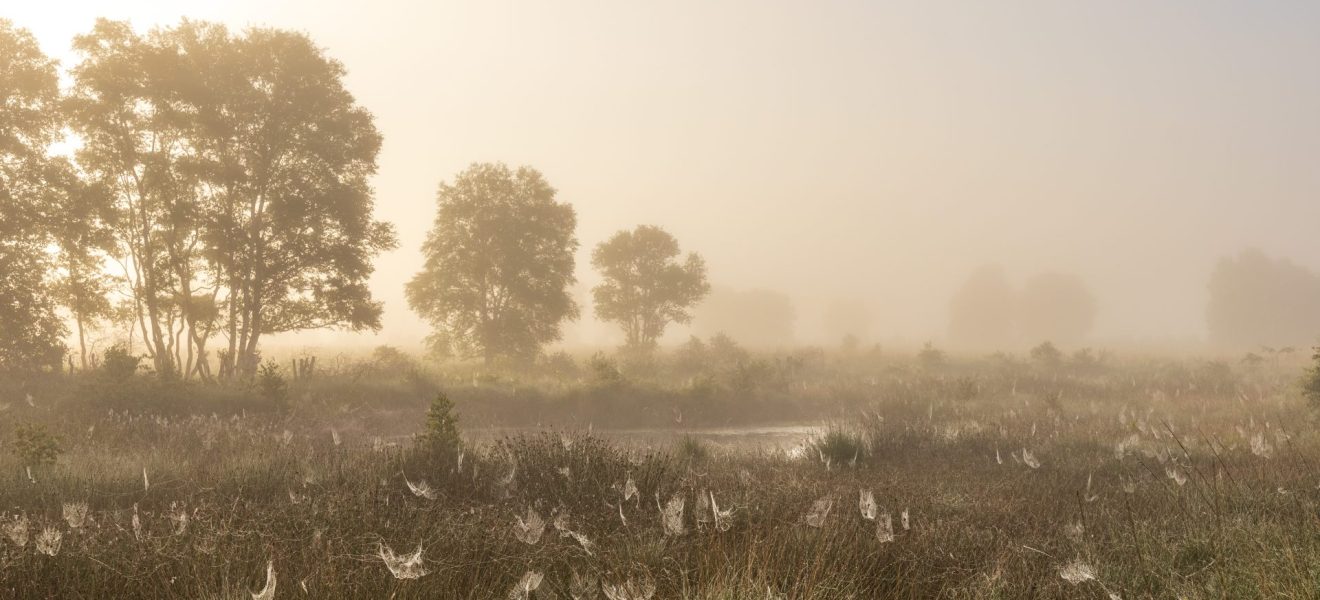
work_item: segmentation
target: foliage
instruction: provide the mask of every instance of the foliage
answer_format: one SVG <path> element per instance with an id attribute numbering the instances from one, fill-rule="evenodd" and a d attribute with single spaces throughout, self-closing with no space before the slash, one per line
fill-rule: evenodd
<path id="1" fill-rule="evenodd" d="M 439 392 L 432 400 L 426 414 L 425 427 L 421 438 L 422 446 L 432 454 L 446 456 L 455 455 L 463 448 L 457 424 L 459 419 L 453 414 L 453 404 L 445 393 Z"/>
<path id="2" fill-rule="evenodd" d="M 139 36 L 127 23 L 99 20 L 91 32 L 74 39 L 82 60 L 72 69 L 73 83 L 67 104 L 71 128 L 84 141 L 76 155 L 79 165 L 109 198 L 116 249 L 126 268 L 127 289 L 141 316 L 141 333 L 156 372 L 164 376 L 209 376 L 207 340 L 223 328 L 229 343 L 220 374 L 250 377 L 256 372 L 259 340 L 265 334 L 321 327 L 378 328 L 381 307 L 366 290 L 373 256 L 395 245 L 392 227 L 372 220 L 371 178 L 381 140 L 369 116 L 342 86 L 343 66 L 328 57 L 303 34 L 255 28 L 235 36 L 220 25 L 190 21 Z"/>
<path id="3" fill-rule="evenodd" d="M 712 455 L 712 450 L 708 444 L 690 434 L 681 437 L 675 445 L 674 454 L 679 459 L 691 462 L 703 462 L 709 459 Z"/>
<path id="4" fill-rule="evenodd" d="M 622 385 L 625 380 L 616 362 L 608 357 L 604 353 L 598 352 L 592 356 L 588 362 L 588 370 L 591 372 L 593 381 L 596 385 L 604 387 L 612 387 Z"/>
<path id="5" fill-rule="evenodd" d="M 1315 348 L 1312 360 L 1312 365 L 1306 371 L 1302 380 L 1302 391 L 1305 398 L 1313 407 L 1320 408 L 1320 346 Z"/>
<path id="6" fill-rule="evenodd" d="M 11 444 L 11 451 L 25 466 L 34 467 L 53 464 L 63 452 L 59 438 L 49 432 L 45 426 L 40 424 L 20 424 L 14 430 Z"/>
<path id="7" fill-rule="evenodd" d="M 1056 369 L 1062 364 L 1063 358 L 1063 353 L 1055 347 L 1053 343 L 1049 341 L 1045 341 L 1031 349 L 1029 355 L 1032 361 L 1041 367 L 1047 369 Z"/>
<path id="8" fill-rule="evenodd" d="M 256 380 L 257 389 L 261 397 L 273 406 L 282 409 L 287 406 L 289 395 L 287 382 L 282 374 L 279 365 L 269 361 L 261 364 Z"/>
<path id="9" fill-rule="evenodd" d="M 58 370 L 65 352 L 62 340 L 66 330 L 57 312 L 57 303 L 45 278 L 45 262 L 36 256 L 36 249 L 30 252 L 0 243 L 0 337 L 0 372 L 30 373 L 42 370 Z"/>
<path id="10" fill-rule="evenodd" d="M 718 367 L 731 368 L 748 361 L 751 354 L 745 349 L 732 337 L 722 332 L 718 332 L 708 339 L 708 355 L 711 362 Z"/>
<path id="11" fill-rule="evenodd" d="M 573 356 L 564 351 L 558 351 L 542 357 L 541 366 L 545 372 L 556 379 L 565 380 L 573 379 L 579 376 L 580 370 L 578 365 Z"/>
<path id="12" fill-rule="evenodd" d="M 105 351 L 100 368 L 103 375 L 112 382 L 121 382 L 129 380 L 137 373 L 141 360 L 141 356 L 131 355 L 123 345 L 113 345 Z"/>
<path id="13" fill-rule="evenodd" d="M 592 263 L 601 274 L 604 281 L 592 290 L 596 316 L 604 321 L 618 323 L 624 331 L 626 347 L 633 351 L 650 352 L 669 323 L 688 323 L 691 319 L 690 309 L 709 292 L 705 263 L 699 255 L 690 252 L 681 262 L 679 245 L 673 236 L 658 227 L 642 225 L 631 231 L 622 231 L 597 246 L 593 252 Z"/>
<path id="14" fill-rule="evenodd" d="M 46 156 L 46 147 L 56 140 L 61 125 L 58 108 L 58 82 L 54 61 L 44 55 L 30 32 L 14 27 L 8 20 L 0 19 L 0 372 L 28 372 L 59 367 L 63 353 L 64 325 L 56 314 L 57 293 L 47 275 L 51 265 L 45 248 L 53 239 L 53 221 L 64 216 L 53 207 L 66 182 L 69 165 Z"/>
<path id="15" fill-rule="evenodd" d="M 942 350 L 935 348 L 931 342 L 926 342 L 918 354 L 918 360 L 922 367 L 928 369 L 933 369 L 941 367 L 946 363 L 946 355 Z"/>
<path id="16" fill-rule="evenodd" d="M 673 357 L 674 366 L 681 374 L 695 374 L 707 370 L 710 366 L 710 352 L 706 343 L 696 336 L 690 336 L 688 340 L 677 349 Z"/>
<path id="17" fill-rule="evenodd" d="M 828 429 L 824 434 L 812 441 L 811 445 L 814 451 L 822 462 L 834 467 L 854 466 L 867 460 L 869 451 L 867 443 L 863 434 L 846 427 L 835 426 Z"/>
<path id="18" fill-rule="evenodd" d="M 372 367 L 380 374 L 391 376 L 398 376 L 410 373 L 418 368 L 416 362 L 409 356 L 395 347 L 386 345 L 379 345 L 372 351 L 371 360 Z"/>
<path id="19" fill-rule="evenodd" d="M 556 201 L 555 192 L 538 171 L 525 166 L 513 171 L 503 164 L 475 164 L 456 176 L 453 183 L 441 183 L 437 197 L 438 215 L 423 247 L 425 265 L 406 286 L 408 305 L 437 329 L 431 345 L 443 346 L 464 358 L 481 357 L 488 366 L 499 359 L 530 363 L 544 344 L 560 339 L 561 322 L 578 317 L 579 309 L 566 288 L 575 282 L 574 265 L 576 215 L 571 205 Z"/>
<path id="20" fill-rule="evenodd" d="M 7 551 L 7 591 L 14 597 L 231 598 L 257 588 L 273 556 L 283 586 L 305 581 L 311 597 L 450 597 L 503 598 L 529 569 L 545 574 L 538 595 L 570 598 L 574 574 L 614 583 L 646 573 L 660 598 L 747 598 L 1108 597 L 1105 588 L 1124 597 L 1309 597 L 1315 578 L 1290 564 L 1320 560 L 1313 532 L 1297 525 L 1320 509 L 1305 456 L 1316 453 L 1320 439 L 1304 427 L 1308 408 L 1290 391 L 1295 373 L 1268 363 L 1249 376 L 1194 360 L 1126 357 L 1101 373 L 1006 371 L 1002 359 L 957 361 L 938 373 L 922 373 L 913 354 L 888 353 L 881 363 L 799 351 L 792 357 L 752 354 L 751 360 L 768 366 L 756 396 L 738 401 L 727 394 L 727 372 L 715 368 L 712 395 L 688 399 L 681 381 L 633 382 L 626 394 L 546 383 L 512 389 L 510 379 L 469 387 L 468 372 L 445 388 L 464 424 L 554 424 L 610 431 L 608 440 L 569 431 L 528 431 L 466 447 L 463 459 L 424 461 L 387 440 L 419 432 L 427 401 L 396 378 L 374 378 L 345 364 L 290 388 L 344 404 L 298 403 L 298 418 L 243 407 L 244 397 L 202 398 L 218 389 L 254 391 L 135 376 L 129 384 L 159 400 L 111 412 L 82 392 L 80 376 L 35 378 L 36 408 L 17 402 L 0 416 L 44 425 L 65 450 L 57 467 L 28 476 L 8 444 L 0 458 L 0 522 L 13 532 L 24 513 L 36 528 L 58 525 L 66 544 L 58 558 L 11 546 Z M 725 425 L 787 415 L 790 423 L 831 417 L 841 435 L 822 437 L 820 452 L 801 433 L 740 431 L 722 438 L 701 461 L 677 431 L 697 423 Z M 381 546 L 401 550 L 422 544 L 429 575 L 397 581 L 376 554 Z M 682 536 L 664 536 L 660 508 L 676 498 L 684 503 Z M 90 526 L 76 531 L 60 523 L 63 505 L 86 502 Z M 514 534 L 529 509 L 543 521 L 545 535 L 530 545 Z M 670 419 L 670 407 L 681 407 L 684 420 L 665 435 L 650 418 Z M 1094 580 L 1071 582 L 1063 571 L 1081 557 Z M 817 528 L 803 521 L 820 499 L 833 507 Z M 971 380 L 984 391 L 966 402 L 950 393 Z M 874 521 L 863 516 L 870 491 L 877 507 Z M 1218 393 L 1204 383 L 1230 376 Z M 651 432 L 619 432 L 642 422 Z M 1225 444 L 1190 443 L 1201 436 Z"/>
<path id="21" fill-rule="evenodd" d="M 1312 342 L 1320 331 L 1320 312 L 1314 308 L 1320 304 L 1320 275 L 1289 260 L 1272 258 L 1253 248 L 1220 260 L 1211 275 L 1208 283 L 1209 297 L 1206 313 L 1206 321 L 1211 341 L 1219 344 L 1244 349 L 1264 344 L 1279 345 Z"/>

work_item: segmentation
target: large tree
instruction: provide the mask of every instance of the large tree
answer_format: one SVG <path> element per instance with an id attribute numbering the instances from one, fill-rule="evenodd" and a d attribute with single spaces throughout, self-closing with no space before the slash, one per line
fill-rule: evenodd
<path id="1" fill-rule="evenodd" d="M 58 180 L 54 182 L 50 217 L 46 220 L 57 251 L 55 256 L 56 298 L 72 319 L 78 346 L 79 365 L 84 370 L 89 369 L 88 332 L 95 329 L 101 321 L 111 316 L 112 307 L 108 296 L 113 287 L 105 272 L 109 253 L 114 247 L 113 226 L 115 218 L 109 195 L 99 186 L 86 184 L 69 164 L 61 160 Z"/>
<path id="2" fill-rule="evenodd" d="M 187 160 L 189 148 L 171 96 L 172 82 L 168 59 L 171 49 L 166 31 L 155 31 L 148 39 L 137 35 L 127 23 L 98 20 L 92 33 L 75 38 L 74 47 L 84 58 L 72 71 L 74 83 L 67 105 L 73 129 L 84 141 L 77 153 L 78 162 L 94 180 L 105 188 L 114 200 L 117 254 L 137 310 L 136 319 L 155 369 L 163 375 L 174 375 L 178 369 L 170 343 L 174 340 L 168 323 L 173 315 L 171 300 L 176 287 L 166 245 L 195 231 L 193 180 L 181 167 Z"/>
<path id="3" fill-rule="evenodd" d="M 302 34 L 257 28 L 236 36 L 220 25 L 187 21 L 140 36 L 125 23 L 101 20 L 74 44 L 84 59 L 73 71 L 74 84 L 69 105 L 75 131 L 84 139 L 77 161 L 115 199 L 117 254 L 136 308 L 138 325 L 158 373 L 208 376 L 207 339 L 222 331 L 229 340 L 220 362 L 221 374 L 249 377 L 255 372 L 262 335 L 323 327 L 378 328 L 381 309 L 366 287 L 374 256 L 396 245 L 392 227 L 372 219 L 373 193 L 368 180 L 375 170 L 381 139 L 370 116 L 343 87 L 344 68 Z"/>
<path id="4" fill-rule="evenodd" d="M 424 246 L 425 266 L 406 286 L 408 305 L 436 328 L 430 340 L 436 348 L 468 358 L 481 357 L 488 366 L 500 359 L 523 361 L 533 358 L 544 344 L 560 339 L 562 322 L 578 317 L 579 309 L 567 288 L 575 282 L 574 266 L 576 214 L 571 205 L 556 200 L 556 192 L 538 171 L 526 166 L 513 170 L 503 164 L 472 164 L 450 183 L 441 183 L 437 197 L 438 213 Z"/>
<path id="5" fill-rule="evenodd" d="M 705 264 L 701 256 L 693 252 L 682 258 L 677 240 L 661 228 L 642 224 L 631 231 L 621 231 L 595 248 L 592 257 L 593 265 L 603 277 L 603 282 L 593 289 L 596 316 L 605 321 L 618 323 L 624 331 L 626 348 L 636 351 L 650 351 L 670 322 L 686 323 L 691 321 L 690 309 L 710 292 Z"/>
<path id="6" fill-rule="evenodd" d="M 59 90 L 55 62 L 44 55 L 30 32 L 16 28 L 8 21 L 0 18 L 0 216 L 0 371 L 24 371 L 59 366 L 64 352 L 62 341 L 65 329 L 56 312 L 56 294 L 49 273 L 51 262 L 46 249 L 52 240 L 49 223 L 54 216 L 52 207 L 69 170 L 66 163 L 49 159 L 47 149 L 58 138 L 62 124 L 58 107 Z"/>
<path id="7" fill-rule="evenodd" d="M 398 245 L 392 225 L 372 219 L 374 200 L 369 178 L 376 172 L 381 139 L 370 115 L 343 86 L 344 66 L 328 57 L 303 34 L 257 28 L 235 43 L 239 73 L 222 87 L 235 92 L 204 118 L 200 138 L 208 142 L 204 154 L 214 173 L 210 180 L 216 201 L 208 253 L 228 294 L 224 299 L 229 347 L 227 354 L 242 374 L 250 375 L 256 367 L 259 338 L 264 334 L 341 326 L 354 330 L 379 329 L 383 305 L 373 299 L 367 285 L 375 256 Z M 239 119 L 224 118 L 233 112 Z"/>

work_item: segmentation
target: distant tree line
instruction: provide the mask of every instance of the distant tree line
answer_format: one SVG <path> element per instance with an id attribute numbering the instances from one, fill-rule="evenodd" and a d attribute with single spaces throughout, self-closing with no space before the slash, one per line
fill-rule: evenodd
<path id="1" fill-rule="evenodd" d="M 1266 346 L 1315 345 L 1320 334 L 1320 275 L 1288 260 L 1271 258 L 1258 250 L 1251 249 L 1220 260 L 1211 274 L 1208 285 L 1209 299 L 1206 312 L 1206 320 L 1211 342 L 1220 346 L 1240 349 Z"/>
<path id="2" fill-rule="evenodd" d="M 1320 341 L 1320 275 L 1287 259 L 1270 257 L 1254 248 L 1221 259 L 1211 273 L 1207 284 L 1208 300 L 1204 314 L 1210 343 L 1221 348 L 1271 350 L 1275 348 L 1315 345 Z M 950 300 L 949 340 L 962 346 L 979 349 L 999 349 L 1013 345 L 1026 346 L 1045 341 L 1068 345 L 1082 341 L 1092 325 L 1096 311 L 1095 299 L 1076 276 L 1058 273 L 1045 273 L 1027 280 L 1020 290 L 1010 285 L 1002 269 L 994 264 L 976 269 Z"/>
<path id="3" fill-rule="evenodd" d="M 975 270 L 950 301 L 949 337 L 951 342 L 967 348 L 994 350 L 1023 345 L 1030 345 L 1049 340 L 1062 344 L 1072 344 L 1083 340 L 1092 328 L 1097 309 L 1093 295 L 1080 279 L 1072 275 L 1054 272 L 1047 272 L 1028 278 L 1019 291 L 1009 283 L 1003 269 L 996 265 L 988 265 Z"/>

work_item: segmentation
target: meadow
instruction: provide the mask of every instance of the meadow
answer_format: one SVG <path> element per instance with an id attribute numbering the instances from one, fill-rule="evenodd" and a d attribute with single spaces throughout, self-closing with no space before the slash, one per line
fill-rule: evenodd
<path id="1" fill-rule="evenodd" d="M 752 357 L 696 375 L 665 366 L 630 370 L 596 356 L 579 372 L 526 372 L 517 377 L 428 369 L 375 357 L 293 380 L 272 372 L 252 386 L 224 387 L 154 381 L 149 375 L 92 373 L 11 383 L 1 391 L 0 596 L 30 598 L 527 598 L 692 599 L 1316 597 L 1320 592 L 1320 436 L 1297 384 L 1304 365 L 1286 361 L 1261 364 L 1141 357 L 1035 362 L 1004 356 L 933 361 L 907 356 L 816 352 L 809 355 Z M 686 429 L 821 422 L 816 434 L 794 445 L 723 445 L 684 435 Z M 632 440 L 610 432 L 632 426 L 668 431 L 666 436 Z M 464 429 L 510 426 L 507 435 L 478 439 Z"/>

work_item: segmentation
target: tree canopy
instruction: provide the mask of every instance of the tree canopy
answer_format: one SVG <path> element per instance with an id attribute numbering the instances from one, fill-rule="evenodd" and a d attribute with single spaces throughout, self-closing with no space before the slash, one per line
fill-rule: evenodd
<path id="1" fill-rule="evenodd" d="M 0 19 L 0 216 L 0 305 L 0 371 L 25 371 L 59 366 L 64 350 L 62 339 L 66 328 L 57 313 L 57 293 L 50 275 L 51 261 L 45 247 L 53 241 L 52 221 L 58 218 L 59 196 L 67 191 L 69 164 L 48 157 L 47 148 L 59 136 L 59 89 L 55 62 L 43 54 L 30 32 L 14 27 L 9 21 Z"/>
<path id="2" fill-rule="evenodd" d="M 679 244 L 674 237 L 659 227 L 642 225 L 630 231 L 621 231 L 597 246 L 592 254 L 592 262 L 603 278 L 603 282 L 593 289 L 596 316 L 605 321 L 618 323 L 624 331 L 626 347 L 633 350 L 651 350 L 670 322 L 686 323 L 691 320 L 690 309 L 709 293 L 705 263 L 699 254 L 691 253 L 681 260 Z"/>
<path id="3" fill-rule="evenodd" d="M 189 21 L 140 36 L 125 22 L 99 20 L 92 31 L 75 39 L 82 61 L 72 69 L 73 86 L 66 103 L 71 127 L 84 141 L 76 156 L 79 165 L 111 198 L 115 260 L 121 265 L 134 309 L 134 322 L 158 373 L 209 376 L 207 340 L 222 330 L 229 340 L 220 360 L 221 375 L 253 376 L 262 335 L 296 330 L 343 326 L 354 330 L 379 328 L 381 309 L 366 287 L 374 256 L 396 245 L 392 226 L 372 219 L 374 200 L 369 178 L 375 171 L 381 139 L 369 115 L 343 87 L 344 68 L 300 33 L 256 28 L 236 36 L 220 25 Z"/>
<path id="4" fill-rule="evenodd" d="M 1209 298 L 1206 317 L 1211 341 L 1217 344 L 1245 348 L 1267 345 L 1301 345 L 1314 344 L 1320 334 L 1320 275 L 1288 260 L 1271 258 L 1258 250 L 1246 250 L 1235 256 L 1221 259 L 1210 276 L 1208 284 Z"/>
<path id="5" fill-rule="evenodd" d="M 436 220 L 423 246 L 424 268 L 406 285 L 406 297 L 411 308 L 435 327 L 430 341 L 433 346 L 465 358 L 481 357 L 488 365 L 500 360 L 526 361 L 534 358 L 544 344 L 560 339 L 562 322 L 577 318 L 580 309 L 567 289 L 575 282 L 576 214 L 572 206 L 556 200 L 556 192 L 537 170 L 524 166 L 513 170 L 501 163 L 478 163 L 438 187 Z"/>

